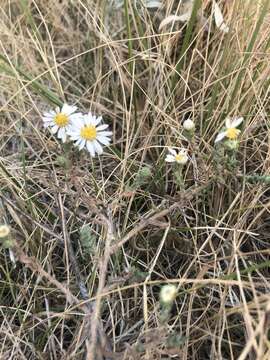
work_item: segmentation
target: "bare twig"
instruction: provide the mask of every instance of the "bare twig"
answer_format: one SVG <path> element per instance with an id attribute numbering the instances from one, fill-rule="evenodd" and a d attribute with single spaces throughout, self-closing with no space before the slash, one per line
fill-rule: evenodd
<path id="1" fill-rule="evenodd" d="M 87 356 L 87 360 L 96 360 L 96 347 L 98 331 L 99 318 L 101 303 L 102 296 L 102 292 L 105 286 L 108 264 L 110 257 L 110 253 L 111 255 L 110 249 L 111 243 L 114 238 L 114 230 L 112 218 L 110 212 L 107 216 L 103 215 L 102 218 L 106 224 L 106 234 L 105 247 L 104 254 L 100 261 L 99 266 L 99 271 L 100 275 L 98 288 L 97 290 L 95 308 L 91 324 L 91 341 L 88 348 Z M 110 351 L 110 348 L 108 348 L 108 343 L 103 345 L 106 351 Z"/>
<path id="2" fill-rule="evenodd" d="M 209 185 L 208 183 L 207 185 L 203 185 L 199 187 L 192 188 L 186 191 L 180 200 L 174 203 L 167 208 L 156 213 L 150 217 L 145 219 L 141 220 L 137 226 L 136 226 L 130 231 L 119 241 L 111 247 L 110 252 L 111 255 L 115 252 L 127 242 L 136 235 L 148 226 L 154 223 L 159 219 L 171 213 L 175 209 L 183 207 L 186 203 L 188 201 L 189 201 Z"/>

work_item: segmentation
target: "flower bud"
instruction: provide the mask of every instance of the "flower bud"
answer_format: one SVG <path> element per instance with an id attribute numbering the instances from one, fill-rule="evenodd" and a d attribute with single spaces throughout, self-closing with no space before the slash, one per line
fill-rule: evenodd
<path id="1" fill-rule="evenodd" d="M 0 246 L 5 249 L 10 248 L 13 246 L 13 241 L 10 235 L 10 230 L 9 226 L 8 226 L 4 224 L 0 225 Z"/>
<path id="2" fill-rule="evenodd" d="M 183 126 L 186 131 L 190 131 L 190 132 L 194 130 L 195 128 L 195 123 L 190 119 L 188 119 L 184 121 Z"/>
<path id="3" fill-rule="evenodd" d="M 8 237 L 8 236 L 10 233 L 10 228 L 6 225 L 0 225 L 0 239 L 2 239 Z"/>
<path id="4" fill-rule="evenodd" d="M 164 304 L 171 304 L 175 299 L 177 294 L 177 290 L 176 286 L 172 284 L 168 284 L 168 285 L 163 286 L 160 292 L 160 301 Z"/>

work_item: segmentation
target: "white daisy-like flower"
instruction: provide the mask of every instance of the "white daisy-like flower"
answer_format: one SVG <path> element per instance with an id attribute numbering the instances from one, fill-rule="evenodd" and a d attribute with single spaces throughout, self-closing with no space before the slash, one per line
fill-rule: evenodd
<path id="1" fill-rule="evenodd" d="M 84 115 L 72 122 L 72 126 L 68 132 L 68 133 L 71 138 L 71 140 L 75 141 L 75 146 L 79 147 L 81 151 L 84 147 L 88 150 L 92 157 L 95 157 L 95 152 L 100 156 L 103 152 L 103 146 L 106 146 L 110 144 L 110 138 L 113 132 L 109 131 L 104 131 L 109 125 L 105 124 L 99 125 L 103 117 L 98 117 L 94 116 L 90 111 L 88 114 Z"/>
<path id="2" fill-rule="evenodd" d="M 231 140 L 236 140 L 241 132 L 237 127 L 243 122 L 243 117 L 237 117 L 233 118 L 227 118 L 225 121 L 226 130 L 219 133 L 216 138 L 215 140 L 215 144 L 216 143 L 220 141 L 226 137 L 227 138 Z"/>
<path id="3" fill-rule="evenodd" d="M 179 149 L 178 153 L 177 151 L 171 148 L 168 148 L 169 154 L 168 153 L 165 159 L 166 162 L 170 162 L 171 163 L 176 162 L 179 164 L 183 165 L 187 163 L 188 159 L 187 150 L 183 148 Z"/>
<path id="4" fill-rule="evenodd" d="M 67 138 L 67 132 L 71 126 L 71 122 L 81 115 L 81 113 L 76 113 L 77 107 L 75 106 L 71 106 L 65 103 L 62 107 L 61 110 L 58 106 L 55 110 L 51 110 L 48 112 L 44 113 L 42 118 L 44 123 L 44 127 L 46 128 L 50 128 L 51 132 L 55 135 L 57 132 L 57 137 L 63 141 L 64 142 L 66 142 Z"/>

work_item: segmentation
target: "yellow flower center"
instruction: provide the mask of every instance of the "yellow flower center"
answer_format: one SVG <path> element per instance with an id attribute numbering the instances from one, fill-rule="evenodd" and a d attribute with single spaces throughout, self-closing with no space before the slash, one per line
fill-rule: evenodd
<path id="1" fill-rule="evenodd" d="M 80 132 L 81 137 L 85 140 L 89 140 L 91 141 L 96 139 L 97 135 L 97 131 L 95 126 L 91 125 L 87 125 L 83 127 Z"/>
<path id="2" fill-rule="evenodd" d="M 184 159 L 184 155 L 182 154 L 179 154 L 175 155 L 175 160 L 179 162 L 183 161 Z"/>
<path id="3" fill-rule="evenodd" d="M 226 132 L 227 139 L 228 137 L 230 140 L 234 140 L 237 139 L 238 136 L 240 132 L 241 131 L 237 129 L 232 127 L 233 128 L 228 128 Z"/>
<path id="4" fill-rule="evenodd" d="M 69 121 L 69 120 L 68 116 L 63 113 L 59 113 L 55 115 L 54 120 L 55 124 L 60 127 L 64 127 L 68 125 Z"/>

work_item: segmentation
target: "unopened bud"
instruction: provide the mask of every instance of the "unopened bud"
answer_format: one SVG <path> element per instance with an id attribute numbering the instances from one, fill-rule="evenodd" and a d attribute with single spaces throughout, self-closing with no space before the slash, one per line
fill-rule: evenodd
<path id="1" fill-rule="evenodd" d="M 168 285 L 163 286 L 160 292 L 160 299 L 162 303 L 166 305 L 167 304 L 171 304 L 175 299 L 177 294 L 177 290 L 176 286 L 172 284 L 168 284 Z"/>
<path id="2" fill-rule="evenodd" d="M 195 123 L 190 119 L 188 119 L 184 121 L 183 126 L 186 131 L 190 131 L 190 132 L 194 130 L 195 128 Z"/>
<path id="3" fill-rule="evenodd" d="M 11 237 L 10 234 L 10 227 L 4 224 L 2 225 L 0 225 L 0 245 L 4 248 L 9 248 L 13 246 L 13 242 Z"/>
<path id="4" fill-rule="evenodd" d="M 0 225 L 0 239 L 4 239 L 4 238 L 8 237 L 8 236 L 10 233 L 10 228 L 6 225 Z"/>

